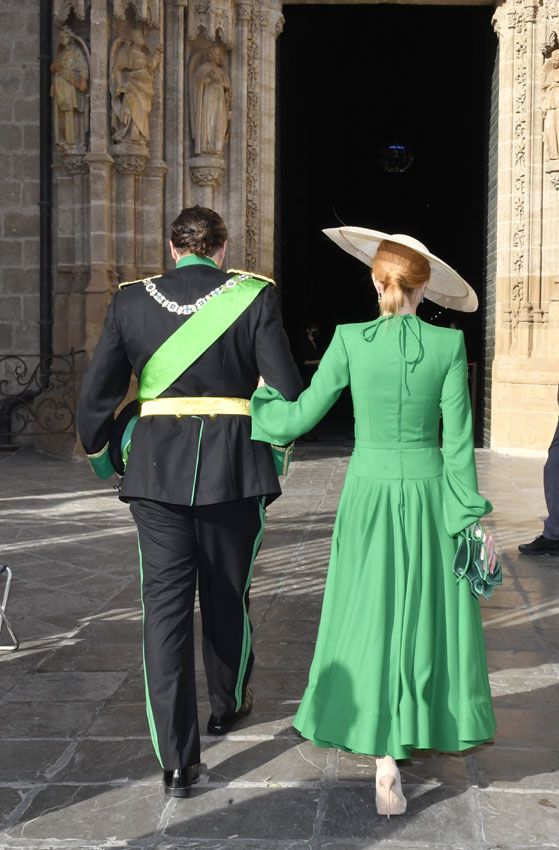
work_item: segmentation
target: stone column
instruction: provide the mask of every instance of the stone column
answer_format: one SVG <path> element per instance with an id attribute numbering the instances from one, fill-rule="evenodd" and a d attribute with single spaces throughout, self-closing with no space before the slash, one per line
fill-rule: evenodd
<path id="1" fill-rule="evenodd" d="M 229 192 L 229 209 L 228 224 L 229 234 L 228 265 L 237 268 L 246 268 L 246 225 L 247 209 L 246 176 L 248 114 L 248 64 L 247 60 L 248 54 L 249 31 L 251 20 L 253 3 L 249 0 L 236 0 L 236 44 L 232 54 L 231 70 L 232 84 L 232 110 L 230 152 L 230 167 L 228 184 Z"/>
<path id="2" fill-rule="evenodd" d="M 496 11 L 496 27 L 500 41 L 497 271 L 496 355 L 493 365 L 492 388 L 492 427 L 491 444 L 493 448 L 519 448 L 526 451 L 539 451 L 547 447 L 557 420 L 557 359 L 559 343 L 553 358 L 551 341 L 557 338 L 559 329 L 551 319 L 548 297 L 542 278 L 542 262 L 549 240 L 551 220 L 557 221 L 557 202 L 549 204 L 549 187 L 544 185 L 542 130 L 542 63 L 541 45 L 547 9 L 530 0 L 507 0 Z"/>
<path id="3" fill-rule="evenodd" d="M 185 67 L 185 11 L 189 0 L 167 0 L 165 10 L 165 136 L 164 144 L 165 158 L 168 169 L 165 193 L 165 216 L 164 227 L 166 259 L 167 266 L 172 263 L 167 243 L 171 223 L 183 207 L 189 204 L 185 198 L 185 174 L 184 163 L 186 155 L 185 146 Z"/>
<path id="4" fill-rule="evenodd" d="M 91 273 L 86 295 L 85 346 L 89 357 L 97 342 L 115 276 L 113 254 L 111 189 L 113 160 L 109 153 L 108 120 L 109 109 L 107 80 L 108 76 L 108 49 L 110 30 L 107 0 L 91 0 L 91 48 L 90 153 L 86 154 L 85 159 L 89 166 L 90 176 L 90 260 Z"/>
<path id="5" fill-rule="evenodd" d="M 118 176 L 116 188 L 115 220 L 116 226 L 116 255 L 118 276 L 120 281 L 136 280 L 140 274 L 138 253 L 140 243 L 143 235 L 137 227 L 137 213 L 141 176 L 144 171 L 148 157 L 148 150 L 135 150 L 133 145 L 124 143 L 118 146 L 114 153 L 115 165 Z"/>
<path id="6" fill-rule="evenodd" d="M 268 276 L 274 275 L 275 195 L 275 141 L 276 123 L 275 119 L 276 103 L 276 41 L 283 28 L 284 20 L 279 2 L 271 2 L 268 8 L 261 8 L 258 14 L 258 40 L 260 47 L 260 90 L 259 187 L 258 199 L 259 217 L 259 232 L 257 262 L 257 270 Z"/>

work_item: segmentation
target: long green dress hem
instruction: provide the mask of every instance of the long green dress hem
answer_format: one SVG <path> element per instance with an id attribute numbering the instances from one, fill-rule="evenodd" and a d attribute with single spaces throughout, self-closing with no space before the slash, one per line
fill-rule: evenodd
<path id="1" fill-rule="evenodd" d="M 479 603 L 466 580 L 457 581 L 452 569 L 459 531 L 491 510 L 491 505 L 478 493 L 463 335 L 456 331 L 434 327 L 408 316 L 362 325 L 340 326 L 309 388 L 294 402 L 286 402 L 274 389 L 263 387 L 252 396 L 253 438 L 285 443 L 314 426 L 347 385 L 351 386 L 355 414 L 356 441 L 337 511 L 319 629 L 307 687 L 294 720 L 294 728 L 319 746 L 331 746 L 362 754 L 408 758 L 415 749 L 459 752 L 493 739 L 495 728 Z M 443 419 L 443 452 L 439 447 L 438 434 L 441 411 Z"/>

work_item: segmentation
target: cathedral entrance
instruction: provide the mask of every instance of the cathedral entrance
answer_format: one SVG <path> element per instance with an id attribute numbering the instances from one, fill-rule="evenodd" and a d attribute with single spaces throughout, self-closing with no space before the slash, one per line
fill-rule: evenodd
<path id="1" fill-rule="evenodd" d="M 312 360 L 307 328 L 318 327 L 318 351 L 329 342 L 336 324 L 377 317 L 370 276 L 365 266 L 347 255 L 322 235 L 321 228 L 347 224 L 412 234 L 459 270 L 477 291 L 481 307 L 475 315 L 457 314 L 426 301 L 420 309 L 423 320 L 444 325 L 455 324 L 465 332 L 479 438 L 481 432 L 485 349 L 484 318 L 487 282 L 487 244 L 491 221 L 487 210 L 491 81 L 497 41 L 491 25 L 492 8 L 480 6 L 324 5 L 284 6 L 285 27 L 278 44 L 278 157 L 276 274 L 280 282 L 284 320 L 294 348 L 302 360 Z M 323 434 L 342 437 L 350 431 L 351 407 L 343 397 Z"/>

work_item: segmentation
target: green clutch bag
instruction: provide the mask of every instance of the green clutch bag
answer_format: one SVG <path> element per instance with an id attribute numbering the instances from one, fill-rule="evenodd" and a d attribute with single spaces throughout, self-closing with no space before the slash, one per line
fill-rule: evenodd
<path id="1" fill-rule="evenodd" d="M 453 563 L 453 571 L 458 581 L 464 578 L 469 581 L 472 594 L 478 598 L 483 597 L 487 599 L 491 597 L 496 586 L 502 585 L 502 565 L 497 559 L 493 571 L 489 573 L 488 566 L 487 552 L 483 540 L 484 533 L 480 524 L 476 522 L 466 528 L 461 534 L 461 539 Z"/>
<path id="2" fill-rule="evenodd" d="M 271 449 L 277 476 L 286 475 L 288 470 L 293 453 L 294 447 L 294 442 L 293 442 L 286 446 L 279 446 L 271 444 Z"/>

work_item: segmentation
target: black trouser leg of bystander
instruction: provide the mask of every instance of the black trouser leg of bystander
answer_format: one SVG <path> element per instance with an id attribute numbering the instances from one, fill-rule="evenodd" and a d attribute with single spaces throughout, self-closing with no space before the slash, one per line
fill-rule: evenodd
<path id="1" fill-rule="evenodd" d="M 185 768 L 200 762 L 200 749 L 195 679 L 193 619 L 198 561 L 198 550 L 192 508 L 139 499 L 131 501 L 130 509 L 138 527 L 144 621 L 144 663 L 147 714 L 153 745 L 162 767 L 166 770 Z"/>
<path id="2" fill-rule="evenodd" d="M 248 613 L 249 593 L 254 563 L 264 531 L 265 512 L 261 498 L 253 498 L 194 508 L 196 534 L 199 550 L 199 593 L 203 630 L 203 652 L 212 714 L 218 717 L 229 717 L 241 707 L 253 665 L 252 640 L 252 628 Z"/>

